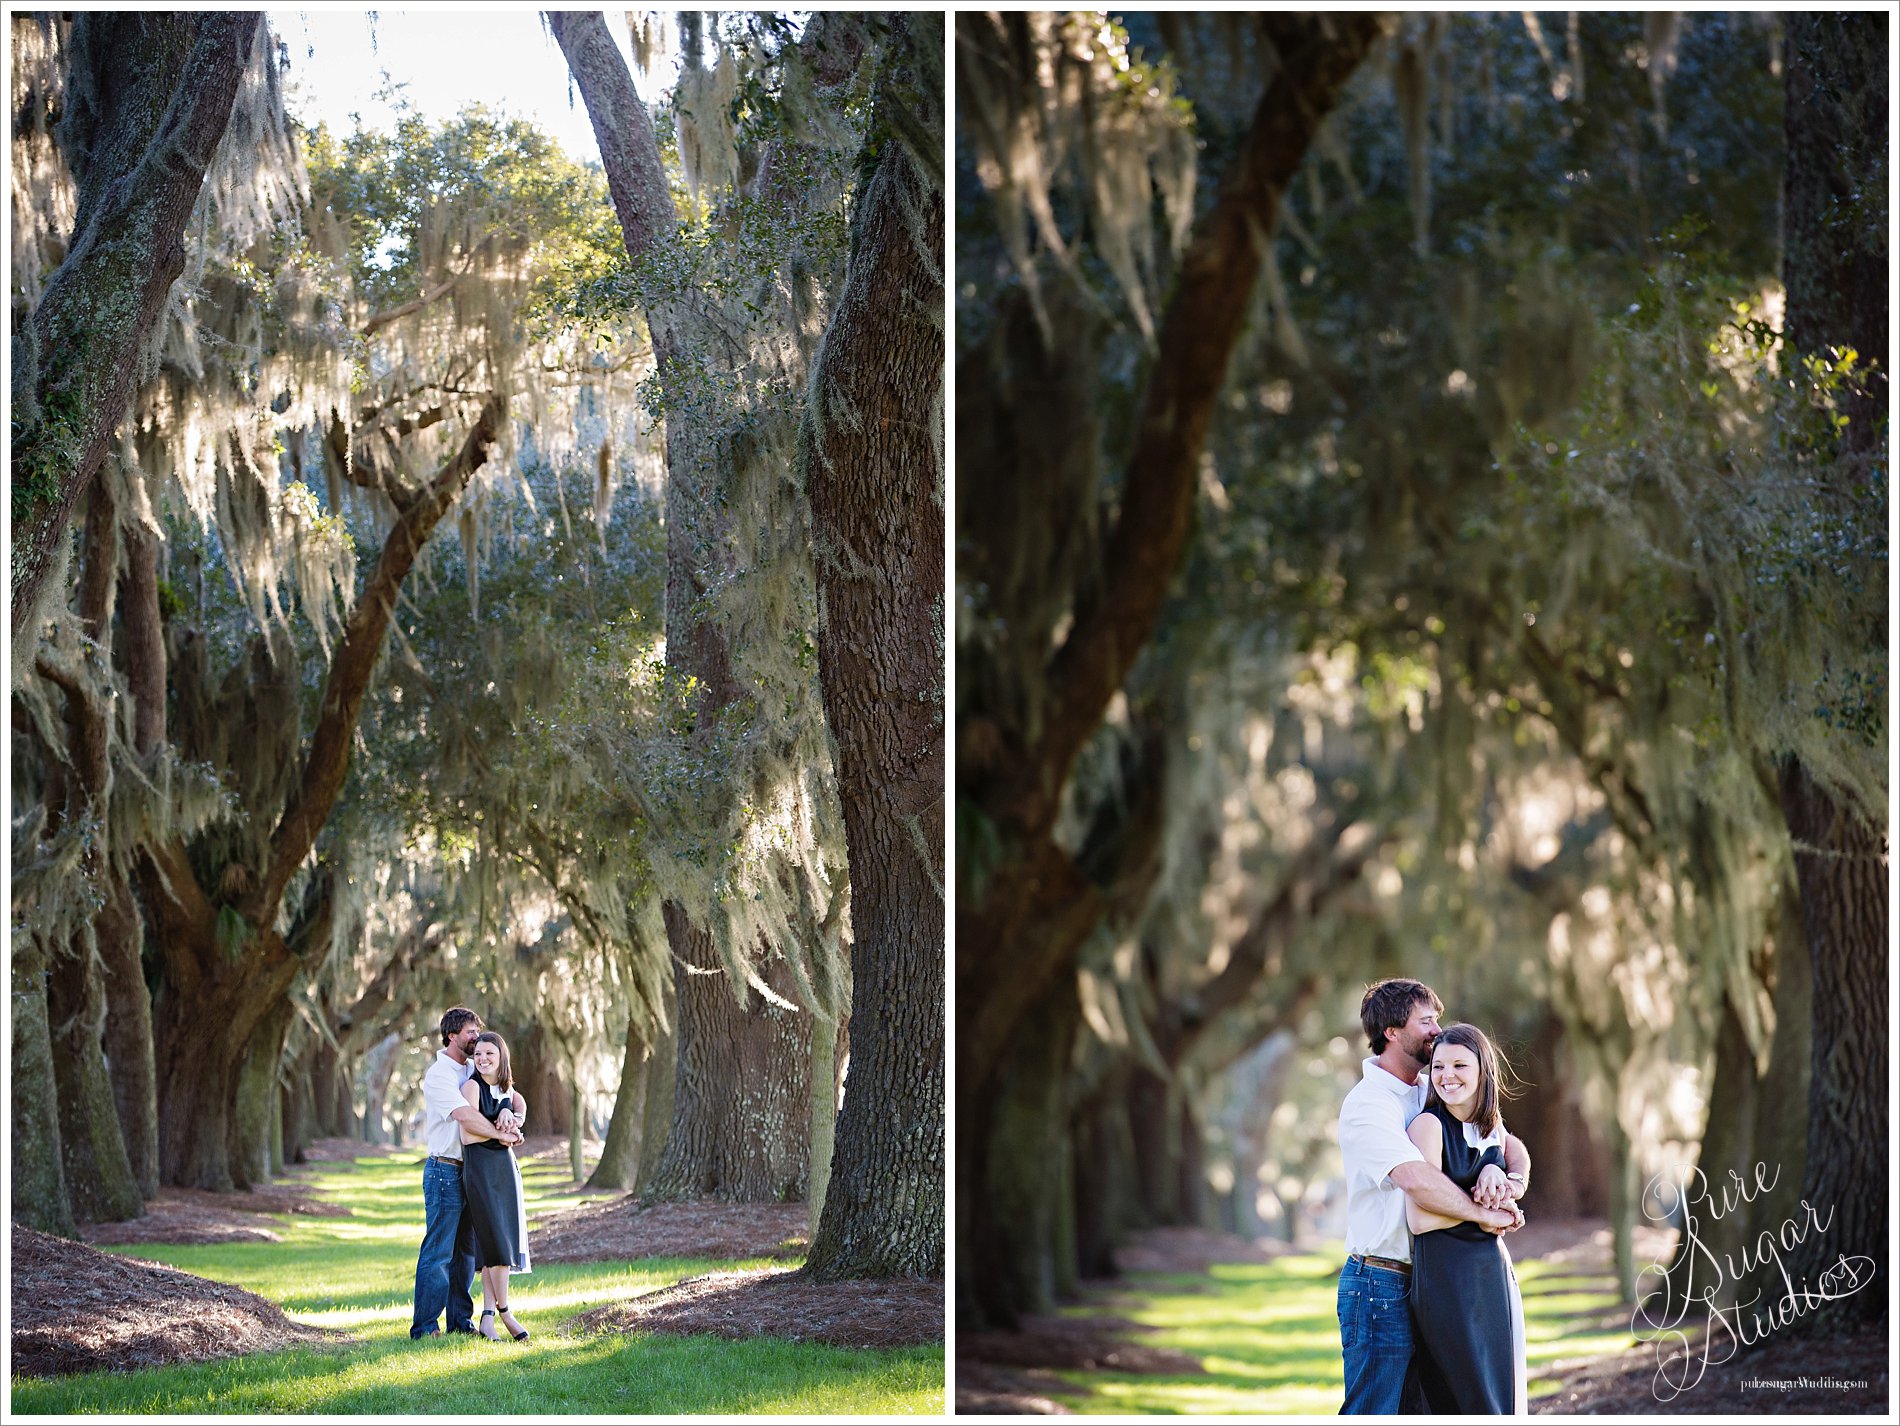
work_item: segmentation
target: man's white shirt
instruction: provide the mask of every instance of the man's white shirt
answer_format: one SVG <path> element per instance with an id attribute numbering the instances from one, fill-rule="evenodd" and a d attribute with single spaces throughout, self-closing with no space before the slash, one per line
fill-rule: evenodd
<path id="1" fill-rule="evenodd" d="M 1407 1084 L 1381 1067 L 1374 1058 L 1363 1060 L 1363 1079 L 1346 1095 L 1339 1117 L 1338 1134 L 1347 1184 L 1346 1251 L 1407 1262 L 1411 1261 L 1411 1242 L 1405 1214 L 1406 1194 L 1388 1179 L 1392 1169 L 1407 1162 L 1426 1162 L 1406 1132 L 1409 1123 L 1422 1109 L 1426 1092 L 1423 1083 Z"/>
<path id="2" fill-rule="evenodd" d="M 440 1051 L 425 1075 L 423 1086 L 425 1107 L 425 1137 L 430 1155 L 461 1159 L 463 1155 L 459 1124 L 451 1117 L 455 1110 L 465 1105 L 462 1088 L 475 1072 L 472 1061 L 459 1064 L 445 1050 Z"/>

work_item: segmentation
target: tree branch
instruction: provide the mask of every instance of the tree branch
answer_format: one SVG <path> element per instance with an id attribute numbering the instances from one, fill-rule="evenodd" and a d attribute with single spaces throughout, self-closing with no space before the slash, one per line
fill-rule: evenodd
<path id="1" fill-rule="evenodd" d="M 362 596 L 358 599 L 333 657 L 317 723 L 299 782 L 271 838 L 267 869 L 242 909 L 252 927 L 267 927 L 274 919 L 291 876 L 310 851 L 340 792 L 349 764 L 351 738 L 404 581 L 431 532 L 484 461 L 507 416 L 504 398 L 491 395 L 462 447 L 424 490 L 402 508 Z"/>
<path id="2" fill-rule="evenodd" d="M 139 352 L 162 319 L 167 293 L 185 265 L 184 228 L 225 128 L 262 19 L 260 12 L 212 12 L 179 20 L 195 26 L 195 40 L 180 70 L 170 102 L 144 145 L 134 136 L 102 136 L 94 147 L 117 154 L 137 149 L 136 162 L 123 174 L 88 173 L 86 189 L 99 195 L 13 351 L 13 393 L 22 408 L 12 439 L 13 550 L 11 632 L 18 640 L 37 602 L 79 495 L 91 481 L 130 404 Z M 100 76 L 109 87 L 120 76 Z"/>
<path id="3" fill-rule="evenodd" d="M 1280 28 L 1297 25 L 1297 32 L 1275 37 L 1284 63 L 1256 107 L 1251 127 L 1213 209 L 1200 224 L 1183 258 L 1175 293 L 1163 323 L 1123 481 L 1120 513 L 1107 543 L 1103 566 L 1115 572 L 1078 604 L 1072 629 L 1050 666 L 1050 712 L 1043 732 L 1012 777 L 1001 778 L 1008 819 L 1034 835 L 1051 826 L 1069 770 L 1152 632 L 1190 536 L 1200 454 L 1281 201 L 1324 117 L 1383 28 L 1383 16 L 1351 13 L 1328 22 L 1282 17 Z"/>

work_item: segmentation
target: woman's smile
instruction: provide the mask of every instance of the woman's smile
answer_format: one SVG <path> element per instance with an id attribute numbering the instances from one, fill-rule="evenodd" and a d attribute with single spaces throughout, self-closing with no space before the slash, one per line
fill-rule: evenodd
<path id="1" fill-rule="evenodd" d="M 1478 1078 L 1475 1065 L 1469 1058 L 1454 1047 L 1448 1056 L 1433 1064 L 1431 1079 L 1439 1099 L 1449 1108 L 1456 1110 L 1473 1104 L 1477 1092 Z"/>

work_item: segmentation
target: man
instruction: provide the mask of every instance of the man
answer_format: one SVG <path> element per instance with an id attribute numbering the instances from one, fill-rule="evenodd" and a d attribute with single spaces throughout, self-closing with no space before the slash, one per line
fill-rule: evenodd
<path id="1" fill-rule="evenodd" d="M 1362 1000 L 1361 1019 L 1373 1056 L 1362 1062 L 1362 1080 L 1345 1097 L 1337 1130 L 1347 1179 L 1347 1261 L 1339 1278 L 1338 1309 L 1345 1369 L 1345 1399 L 1341 1414 L 1417 1414 L 1423 1410 L 1411 1371 L 1413 1338 L 1408 1296 L 1412 1254 L 1405 1209 L 1408 1198 L 1424 1208 L 1499 1232 L 1512 1231 L 1525 1221 L 1515 1202 L 1528 1185 L 1529 1159 L 1520 1140 L 1506 1136 L 1506 1173 L 1487 1165 L 1470 1196 L 1425 1161 L 1405 1130 L 1424 1105 L 1423 1073 L 1431 1060 L 1443 1006 L 1431 988 L 1415 980 L 1392 978 L 1369 986 Z"/>
<path id="2" fill-rule="evenodd" d="M 416 1269 L 411 1338 L 420 1339 L 439 1336 L 437 1320 L 447 1308 L 449 1333 L 475 1334 L 470 1284 L 475 1274 L 473 1228 L 464 1218 L 461 1129 L 465 1128 L 476 1137 L 497 1139 L 510 1145 L 522 1142 L 521 1119 L 505 1109 L 493 1125 L 462 1097 L 462 1086 L 474 1072 L 469 1056 L 484 1026 L 473 1010 L 455 1006 L 444 1013 L 438 1025 L 443 1047 L 424 1076 L 425 1136 L 429 1155 L 423 1166 L 425 1232 Z"/>

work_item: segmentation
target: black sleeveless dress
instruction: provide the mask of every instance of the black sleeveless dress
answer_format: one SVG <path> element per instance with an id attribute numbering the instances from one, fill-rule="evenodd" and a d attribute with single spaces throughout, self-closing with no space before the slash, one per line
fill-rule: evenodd
<path id="1" fill-rule="evenodd" d="M 463 1179 L 466 1214 L 473 1228 L 477 1269 L 500 1266 L 523 1271 L 528 1267 L 518 1170 L 511 1147 L 497 1140 L 485 1139 L 463 1145 Z M 492 1123 L 511 1102 L 510 1098 L 497 1098 L 491 1086 L 478 1075 L 472 1081 L 478 1088 L 480 1113 Z"/>
<path id="2" fill-rule="evenodd" d="M 1454 1226 L 1414 1235 L 1412 1242 L 1411 1306 L 1415 1332 L 1414 1365 L 1431 1414 L 1514 1414 L 1516 1390 L 1511 1270 L 1495 1236 L 1475 1223 L 1461 1222 Z M 1467 1144 L 1463 1125 L 1441 1104 L 1425 1110 L 1439 1118 L 1443 1134 L 1443 1170 L 1454 1183 L 1469 1193 L 1485 1164 L 1505 1165 L 1500 1146 L 1477 1149 Z"/>

